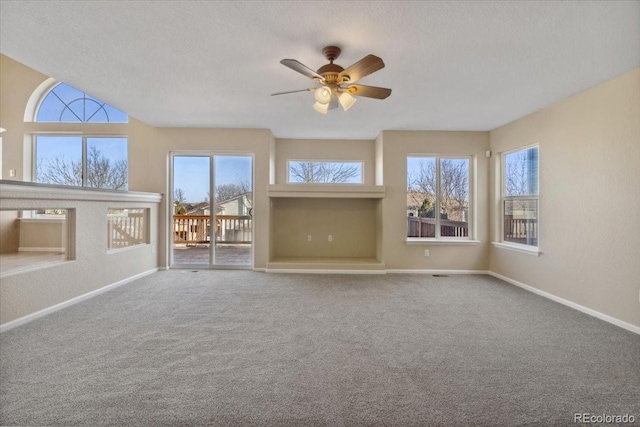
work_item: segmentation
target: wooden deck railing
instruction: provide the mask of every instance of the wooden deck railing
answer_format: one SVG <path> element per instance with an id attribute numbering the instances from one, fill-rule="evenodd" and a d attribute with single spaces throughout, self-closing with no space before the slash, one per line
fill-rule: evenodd
<path id="1" fill-rule="evenodd" d="M 536 218 L 513 218 L 505 214 L 504 225 L 504 241 L 506 241 L 537 246 L 538 236 L 538 222 Z"/>
<path id="2" fill-rule="evenodd" d="M 141 212 L 130 212 L 126 215 L 108 215 L 108 249 L 125 247 L 145 243 L 146 241 L 146 215 L 144 211 L 137 210 Z"/>
<path id="3" fill-rule="evenodd" d="M 206 215 L 173 215 L 173 222 L 174 244 L 201 244 L 210 243 L 210 216 Z M 252 240 L 252 218 L 248 216 L 216 215 L 214 223 L 214 229 L 215 241 L 219 243 L 250 243 Z"/>
<path id="4" fill-rule="evenodd" d="M 436 225 L 435 218 L 412 217 L 408 217 L 408 237 L 435 237 Z M 439 234 L 443 237 L 468 237 L 468 223 L 460 221 L 441 220 L 440 223 L 441 229 Z"/>
<path id="5" fill-rule="evenodd" d="M 504 222 L 504 240 L 512 242 L 533 245 L 537 245 L 538 235 L 538 221 L 534 218 L 513 218 L 506 216 Z M 435 218 L 408 217 L 408 237 L 435 237 Z M 440 220 L 442 237 L 468 237 L 468 223 L 459 221 Z"/>

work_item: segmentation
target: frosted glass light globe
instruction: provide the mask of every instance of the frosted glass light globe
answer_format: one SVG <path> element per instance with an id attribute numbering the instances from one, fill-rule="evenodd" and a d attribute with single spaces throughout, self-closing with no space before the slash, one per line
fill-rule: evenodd
<path id="1" fill-rule="evenodd" d="M 315 90 L 314 96 L 316 101 L 321 104 L 328 104 L 331 100 L 332 93 L 330 89 L 326 86 L 322 86 L 322 87 Z"/>

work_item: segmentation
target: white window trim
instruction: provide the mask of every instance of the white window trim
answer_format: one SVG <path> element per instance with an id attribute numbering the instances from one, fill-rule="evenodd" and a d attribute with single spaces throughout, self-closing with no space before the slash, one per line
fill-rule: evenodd
<path id="1" fill-rule="evenodd" d="M 482 243 L 477 239 L 475 223 L 477 219 L 476 210 L 476 155 L 424 154 L 424 153 L 417 154 L 407 154 L 406 158 L 414 157 L 421 158 L 435 158 L 436 168 L 436 186 L 438 191 L 440 188 L 440 159 L 465 159 L 469 161 L 468 180 L 469 191 L 468 224 L 468 238 L 440 236 L 440 227 L 436 226 L 436 237 L 406 237 L 405 243 L 409 245 L 424 244 L 443 244 L 474 245 Z M 436 197 L 434 209 L 434 212 L 440 212 L 440 202 L 439 197 Z M 440 223 L 440 218 L 436 218 L 436 225 Z M 408 181 L 404 187 L 408 188 Z M 405 168 L 405 176 L 408 172 Z M 436 217 L 440 216 L 436 214 Z"/>
<path id="2" fill-rule="evenodd" d="M 429 245 L 433 244 L 438 245 L 478 245 L 482 243 L 480 240 L 465 239 L 461 239 L 456 237 L 442 237 L 439 239 L 425 237 L 421 238 L 417 237 L 407 237 L 405 241 L 406 245 Z"/>
<path id="3" fill-rule="evenodd" d="M 530 246 L 532 245 L 524 245 L 516 243 L 510 242 L 492 242 L 492 246 L 499 248 L 527 254 L 531 255 L 540 256 L 541 253 L 538 247 Z"/>
<path id="4" fill-rule="evenodd" d="M 530 144 L 506 151 L 502 152 L 500 156 L 500 168 L 501 175 L 500 192 L 501 196 L 500 200 L 499 227 L 499 232 L 498 241 L 492 242 L 495 247 L 512 250 L 517 252 L 533 254 L 539 256 L 540 252 L 539 250 L 540 222 L 540 215 L 539 190 L 540 172 L 539 168 L 540 150 L 539 142 Z M 534 197 L 538 200 L 537 224 L 538 236 L 538 242 L 537 246 L 520 244 L 504 240 L 504 202 L 508 198 L 521 197 L 519 196 L 505 196 L 506 172 L 505 161 L 506 155 L 525 150 L 538 147 L 538 194 L 534 196 L 522 196 L 531 198 Z"/>
<path id="5" fill-rule="evenodd" d="M 286 164 L 286 183 L 293 185 L 364 185 L 365 181 L 365 169 L 363 160 L 348 160 L 342 159 L 338 160 L 328 159 L 287 159 Z M 314 163 L 360 163 L 360 168 L 361 182 L 335 183 L 316 182 L 312 183 L 298 182 L 294 182 L 290 181 L 290 174 L 289 174 L 291 162 Z"/>
<path id="6" fill-rule="evenodd" d="M 53 78 L 49 78 L 41 83 L 34 91 L 30 97 L 27 103 L 24 116 L 24 122 L 36 122 L 36 117 L 42 103 L 44 99 L 53 88 L 59 84 L 59 82 Z"/>

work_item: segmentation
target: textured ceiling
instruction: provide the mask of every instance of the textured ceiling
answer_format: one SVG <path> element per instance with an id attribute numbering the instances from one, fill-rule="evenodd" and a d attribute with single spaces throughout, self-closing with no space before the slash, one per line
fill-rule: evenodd
<path id="1" fill-rule="evenodd" d="M 268 128 L 279 138 L 375 138 L 381 130 L 490 130 L 625 72 L 640 65 L 640 1 L 545 2 L 523 1 L 504 2 L 262 1 L 213 2 L 167 1 L 0 1 L 0 51 L 7 56 L 102 99 L 146 123 L 157 126 Z M 271 98 L 270 93 L 312 87 L 314 82 L 278 63 L 283 58 L 294 58 L 315 70 L 327 62 L 321 54 L 322 48 L 333 43 L 344 50 L 337 62 L 345 68 L 370 53 L 382 57 L 387 67 L 363 79 L 359 83 L 393 88 L 393 94 L 384 101 L 362 98 L 347 113 L 339 109 L 322 116 L 312 108 L 312 93 L 298 93 Z"/>

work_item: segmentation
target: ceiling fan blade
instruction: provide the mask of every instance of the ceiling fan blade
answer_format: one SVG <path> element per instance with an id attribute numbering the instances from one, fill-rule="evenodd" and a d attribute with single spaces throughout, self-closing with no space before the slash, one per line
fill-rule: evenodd
<path id="1" fill-rule="evenodd" d="M 354 83 L 364 77 L 385 67 L 385 65 L 381 58 L 374 55 L 368 55 L 362 59 L 341 72 L 340 71 L 339 77 L 349 77 L 348 83 Z"/>
<path id="2" fill-rule="evenodd" d="M 310 88 L 308 89 L 296 90 L 292 91 L 280 92 L 271 94 L 271 96 L 283 95 L 286 94 L 302 92 L 312 91 L 315 89 Z"/>
<path id="3" fill-rule="evenodd" d="M 282 59 L 280 63 L 312 79 L 317 79 L 324 80 L 323 76 L 314 71 L 298 61 L 293 59 Z"/>
<path id="4" fill-rule="evenodd" d="M 372 98 L 379 99 L 385 99 L 391 94 L 392 90 L 387 88 L 375 87 L 371 86 L 359 85 L 350 85 L 345 89 L 350 95 L 355 96 L 359 96 Z"/>

